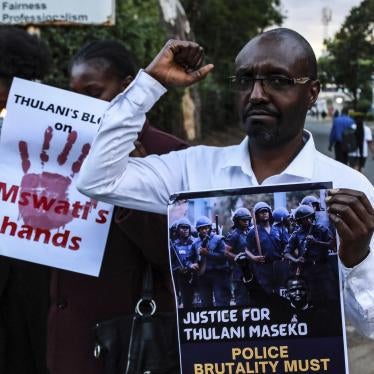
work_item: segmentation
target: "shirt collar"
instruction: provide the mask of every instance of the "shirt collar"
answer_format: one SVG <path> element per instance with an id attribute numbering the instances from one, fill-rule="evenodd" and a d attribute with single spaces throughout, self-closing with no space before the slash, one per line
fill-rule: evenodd
<path id="1" fill-rule="evenodd" d="M 303 135 L 304 142 L 305 142 L 303 147 L 295 158 L 281 174 L 285 174 L 298 177 L 304 179 L 312 179 L 314 168 L 314 163 L 316 152 L 314 141 L 312 135 L 308 130 L 304 130 Z M 233 167 L 240 167 L 244 173 L 254 178 L 254 174 L 251 166 L 250 157 L 248 149 L 248 137 L 245 137 L 239 145 L 232 147 L 228 147 L 229 151 L 222 163 L 222 168 Z"/>
<path id="2" fill-rule="evenodd" d="M 298 154 L 285 170 L 280 174 L 285 174 L 299 177 L 307 179 L 312 179 L 314 171 L 314 165 L 316 154 L 316 150 L 314 142 L 312 135 L 308 130 L 304 130 L 303 135 L 304 142 L 305 142 L 303 147 Z"/>

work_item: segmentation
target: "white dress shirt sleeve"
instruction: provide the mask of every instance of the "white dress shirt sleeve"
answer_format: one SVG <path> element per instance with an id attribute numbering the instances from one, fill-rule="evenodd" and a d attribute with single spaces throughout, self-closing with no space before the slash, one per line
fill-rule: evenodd
<path id="1" fill-rule="evenodd" d="M 134 143 L 145 121 L 145 115 L 166 90 L 159 82 L 141 70 L 133 81 L 124 92 L 118 95 L 112 102 L 103 117 L 101 125 L 88 156 L 83 164 L 76 183 L 78 190 L 94 199 L 129 208 L 166 214 L 168 198 L 173 192 L 182 190 L 182 169 L 179 165 L 179 157 L 175 152 L 163 157 L 151 155 L 145 158 L 132 158 L 128 156 L 134 148 Z"/>

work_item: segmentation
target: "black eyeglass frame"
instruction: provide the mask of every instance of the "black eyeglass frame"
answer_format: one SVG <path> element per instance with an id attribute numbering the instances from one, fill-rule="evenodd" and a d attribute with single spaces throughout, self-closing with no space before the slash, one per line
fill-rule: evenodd
<path id="1" fill-rule="evenodd" d="M 264 81 L 279 80 L 283 80 L 283 82 L 287 82 L 287 84 L 280 84 L 279 87 L 272 86 L 270 85 L 271 89 L 275 91 L 281 91 L 281 90 L 298 84 L 302 85 L 315 80 L 310 77 L 300 77 L 294 78 L 283 76 L 278 76 L 276 75 L 251 77 L 244 75 L 238 76 L 231 76 L 228 78 L 232 84 L 238 83 L 238 80 L 244 78 L 248 80 L 247 87 L 243 86 L 238 88 L 238 92 L 247 92 L 251 93 L 253 91 L 256 81 L 260 81 L 262 89 L 267 92 L 264 86 Z M 251 81 L 252 83 L 251 87 L 248 86 Z"/>

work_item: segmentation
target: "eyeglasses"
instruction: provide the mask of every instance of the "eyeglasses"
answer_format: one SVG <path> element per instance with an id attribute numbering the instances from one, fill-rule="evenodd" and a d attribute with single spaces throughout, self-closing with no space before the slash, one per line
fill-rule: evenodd
<path id="1" fill-rule="evenodd" d="M 190 226 L 184 225 L 179 225 L 179 227 L 178 225 L 179 229 L 186 230 L 190 229 Z"/>
<path id="2" fill-rule="evenodd" d="M 270 76 L 262 76 L 252 77 L 243 75 L 241 76 L 233 76 L 229 77 L 230 80 L 233 87 L 236 91 L 243 92 L 252 93 L 254 86 L 256 81 L 260 81 L 263 90 L 268 94 L 274 93 L 278 93 L 284 91 L 297 84 L 305 84 L 310 81 L 312 81 L 312 79 L 308 77 L 291 78 L 283 76 L 278 76 L 274 75 Z"/>

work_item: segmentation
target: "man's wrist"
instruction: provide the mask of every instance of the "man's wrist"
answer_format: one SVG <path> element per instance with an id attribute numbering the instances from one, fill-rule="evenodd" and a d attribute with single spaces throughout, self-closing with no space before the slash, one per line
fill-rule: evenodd
<path id="1" fill-rule="evenodd" d="M 351 260 L 345 259 L 341 257 L 341 260 L 343 264 L 346 268 L 353 268 L 358 265 L 360 264 L 369 256 L 370 252 L 370 247 L 368 247 L 364 255 L 359 258 Z"/>

